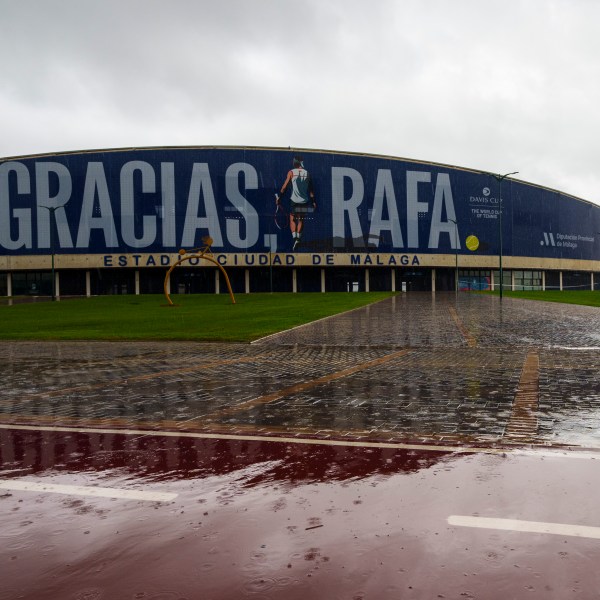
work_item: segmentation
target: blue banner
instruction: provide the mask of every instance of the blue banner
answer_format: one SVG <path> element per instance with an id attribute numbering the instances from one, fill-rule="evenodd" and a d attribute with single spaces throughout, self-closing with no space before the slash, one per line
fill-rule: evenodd
<path id="1" fill-rule="evenodd" d="M 232 148 L 182 148 L 178 149 L 143 149 L 49 155 L 0 162 L 0 255 L 49 254 L 51 248 L 63 254 L 150 253 L 171 252 L 203 246 L 203 238 L 211 237 L 214 252 L 405 253 L 498 255 L 500 234 L 505 255 L 593 260 L 600 255 L 600 207 L 561 193 L 508 178 L 500 182 L 488 174 L 442 165 L 373 156 L 329 152 Z"/>

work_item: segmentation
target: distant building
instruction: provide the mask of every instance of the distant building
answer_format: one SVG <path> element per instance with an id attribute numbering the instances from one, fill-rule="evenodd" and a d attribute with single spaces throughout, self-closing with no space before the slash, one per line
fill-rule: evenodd
<path id="1" fill-rule="evenodd" d="M 306 292 L 372 290 L 454 290 L 457 264 L 460 289 L 490 289 L 498 286 L 501 249 L 505 289 L 600 289 L 600 206 L 554 190 L 510 178 L 499 182 L 493 175 L 470 169 L 392 157 L 314 150 L 238 147 L 180 147 L 80 151 L 0 159 L 0 296 L 52 294 L 51 267 L 53 257 L 58 296 L 112 294 L 161 293 L 166 270 L 179 258 L 178 250 L 201 246 L 203 237 L 211 236 L 213 256 L 227 269 L 235 293 L 272 291 Z M 214 265 L 198 259 L 176 268 L 170 278 L 171 293 L 227 293 L 220 272 Z M 276 198 L 298 154 L 311 177 L 300 244 L 289 230 L 290 194 L 299 194 L 308 185 L 303 178 L 280 199 L 282 207 L 276 216 Z"/>

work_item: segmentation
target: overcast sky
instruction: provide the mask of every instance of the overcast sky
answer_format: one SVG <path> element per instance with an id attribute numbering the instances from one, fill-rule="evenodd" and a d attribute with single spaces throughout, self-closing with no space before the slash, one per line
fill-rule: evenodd
<path id="1" fill-rule="evenodd" d="M 432 161 L 502 173 L 518 170 L 520 179 L 552 187 L 600 204 L 600 1 L 594 0 L 309 0 L 294 2 L 286 0 L 155 1 L 151 0 L 0 0 L 0 157 L 78 149 L 178 145 L 278 146 L 364 152 Z"/>

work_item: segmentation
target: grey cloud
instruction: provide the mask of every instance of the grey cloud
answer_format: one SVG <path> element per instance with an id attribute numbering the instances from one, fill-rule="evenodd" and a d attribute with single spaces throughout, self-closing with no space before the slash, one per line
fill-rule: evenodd
<path id="1" fill-rule="evenodd" d="M 488 0 L 444 0 L 292 2 L 286 0 L 244 1 L 117 1 L 47 0 L 42 3 L 0 1 L 0 49 L 4 58 L 0 67 L 0 156 L 79 148 L 182 144 L 229 144 L 302 146 L 397 155 L 495 171 L 518 170 L 523 178 L 600 202 L 600 177 L 597 173 L 600 88 L 600 39 L 595 32 L 600 15 L 600 5 L 590 0 Z"/>

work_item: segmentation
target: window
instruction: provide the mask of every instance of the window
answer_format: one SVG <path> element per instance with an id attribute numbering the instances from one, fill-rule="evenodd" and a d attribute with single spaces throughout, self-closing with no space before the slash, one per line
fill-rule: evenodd
<path id="1" fill-rule="evenodd" d="M 459 290 L 465 291 L 476 290 L 487 290 L 491 288 L 491 272 L 487 270 L 477 270 L 459 269 Z"/>

